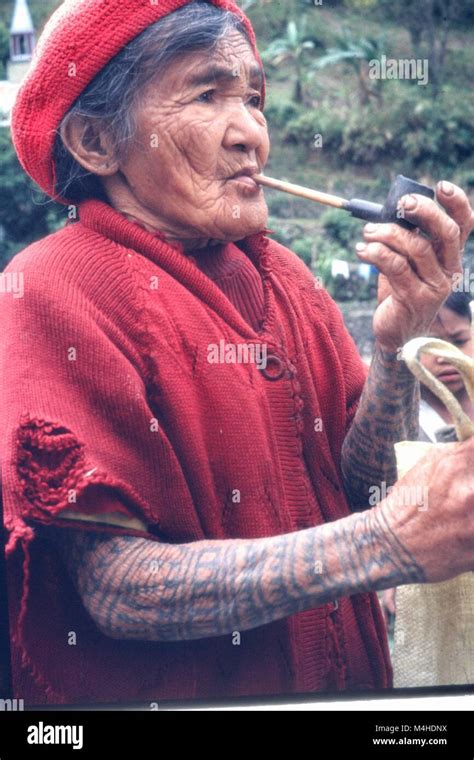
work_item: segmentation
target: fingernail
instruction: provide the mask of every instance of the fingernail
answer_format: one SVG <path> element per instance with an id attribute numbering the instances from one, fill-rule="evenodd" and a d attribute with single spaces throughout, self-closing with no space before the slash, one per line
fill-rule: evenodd
<path id="1" fill-rule="evenodd" d="M 454 185 L 451 183 L 447 181 L 442 181 L 441 184 L 441 189 L 444 195 L 452 195 L 454 192 Z"/>
<path id="2" fill-rule="evenodd" d="M 374 233 L 378 229 L 378 225 L 373 223 L 369 223 L 365 225 L 364 230 L 366 232 L 370 234 L 370 233 Z"/>
<path id="3" fill-rule="evenodd" d="M 407 195 L 409 196 L 404 196 L 401 200 L 401 204 L 404 209 L 408 210 L 412 210 L 416 207 L 417 203 L 417 199 L 412 195 Z"/>
<path id="4" fill-rule="evenodd" d="M 362 242 L 358 242 L 355 247 L 357 252 L 360 253 L 362 253 L 366 251 L 366 244 Z"/>

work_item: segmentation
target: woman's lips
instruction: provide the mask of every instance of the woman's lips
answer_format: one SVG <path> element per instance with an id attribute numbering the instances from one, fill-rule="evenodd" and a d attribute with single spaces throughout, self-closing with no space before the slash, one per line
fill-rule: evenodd
<path id="1" fill-rule="evenodd" d="M 247 175 L 241 175 L 234 177 L 230 178 L 228 181 L 235 183 L 239 186 L 239 190 L 243 191 L 246 194 L 253 194 L 261 191 L 261 186 L 257 184 L 251 176 Z"/>

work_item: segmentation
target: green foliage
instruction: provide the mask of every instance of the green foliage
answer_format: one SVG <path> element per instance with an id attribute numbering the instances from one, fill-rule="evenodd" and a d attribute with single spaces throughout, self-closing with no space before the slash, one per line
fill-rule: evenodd
<path id="1" fill-rule="evenodd" d="M 354 218 L 348 214 L 336 209 L 329 209 L 322 214 L 319 221 L 324 230 L 331 240 L 335 243 L 347 249 L 351 249 L 356 241 L 360 238 L 360 221 Z"/>
<path id="2" fill-rule="evenodd" d="M 10 258 L 30 242 L 47 234 L 58 226 L 64 219 L 64 207 L 50 201 L 25 174 L 21 168 L 13 148 L 9 134 L 6 129 L 0 129 L 0 224 L 3 228 L 6 236 L 0 258 L 0 268 L 4 267 Z"/>
<path id="3" fill-rule="evenodd" d="M 457 171 L 456 178 L 456 183 L 467 191 L 474 191 L 474 165 L 461 169 Z"/>
<path id="4" fill-rule="evenodd" d="M 385 35 L 376 38 L 370 37 L 355 37 L 351 31 L 346 28 L 341 35 L 337 36 L 335 46 L 327 49 L 326 53 L 315 61 L 313 65 L 316 69 L 324 68 L 329 65 L 333 65 L 342 62 L 346 61 L 352 64 L 357 60 L 369 61 L 378 56 L 385 46 Z"/>
<path id="5" fill-rule="evenodd" d="M 275 3 L 274 0 L 256 0 L 247 7 L 247 9 L 243 8 L 250 19 L 258 40 L 266 42 L 284 34 L 289 16 L 288 7 L 288 3 L 282 2 Z"/>
<path id="6" fill-rule="evenodd" d="M 315 250 L 315 241 L 313 237 L 303 236 L 294 240 L 292 244 L 292 250 L 310 267 Z"/>
<path id="7" fill-rule="evenodd" d="M 297 103 L 302 103 L 304 99 L 304 88 L 306 83 L 311 77 L 311 70 L 305 66 L 307 52 L 313 50 L 320 44 L 320 40 L 309 33 L 306 16 L 302 16 L 296 21 L 290 17 L 287 24 L 285 35 L 274 39 L 261 55 L 264 63 L 277 67 L 289 63 L 293 66 L 294 70 L 293 100 Z"/>
<path id="8" fill-rule="evenodd" d="M 268 208 L 271 215 L 281 219 L 287 219 L 294 216 L 291 196 L 281 193 L 276 192 L 274 193 L 267 193 L 266 199 Z"/>
<path id="9" fill-rule="evenodd" d="M 347 165 L 362 166 L 388 161 L 414 169 L 420 168 L 437 173 L 447 170 L 452 171 L 466 160 L 474 157 L 474 105 L 471 99 L 459 99 L 458 94 L 445 92 L 440 100 L 435 101 L 420 94 L 420 88 L 413 83 L 400 83 L 391 81 L 389 85 L 392 95 L 381 108 L 373 104 L 365 108 L 357 109 L 340 107 L 336 111 L 331 103 L 323 103 L 316 109 L 307 110 L 301 115 L 289 121 L 282 137 L 286 142 L 306 146 L 308 157 L 314 150 L 314 136 L 317 132 L 322 134 L 324 155 L 335 166 L 342 167 Z"/>
<path id="10" fill-rule="evenodd" d="M 421 167 L 435 172 L 443 168 L 452 170 L 465 159 L 474 155 L 474 107 L 472 102 L 446 98 L 443 103 L 420 97 L 416 84 L 406 87 L 402 95 L 392 100 L 382 109 L 371 109 L 359 114 L 352 113 L 348 116 L 347 125 L 339 154 L 341 162 L 350 162 L 357 165 L 388 159 L 404 163 L 416 168 Z"/>
<path id="11" fill-rule="evenodd" d="M 281 218 L 270 215 L 268 222 L 268 227 L 272 232 L 272 237 L 274 238 L 283 245 L 287 247 L 291 247 L 298 234 L 301 234 L 297 227 L 297 225 L 285 223 Z"/>
<path id="12" fill-rule="evenodd" d="M 4 23 L 0 21 L 0 79 L 6 78 L 6 66 L 9 56 L 9 42 L 10 38 L 9 31 Z"/>
<path id="13" fill-rule="evenodd" d="M 289 144 L 299 144 L 305 146 L 307 150 L 315 152 L 320 149 L 315 148 L 316 135 L 322 135 L 324 156 L 339 150 L 343 140 L 346 127 L 346 120 L 345 115 L 328 103 L 322 103 L 315 109 L 308 109 L 299 116 L 289 121 L 282 135 L 282 139 Z"/>
<path id="14" fill-rule="evenodd" d="M 338 35 L 334 46 L 328 48 L 325 54 L 317 59 L 311 66 L 314 71 L 339 64 L 349 65 L 356 77 L 360 105 L 366 105 L 372 97 L 380 98 L 380 87 L 369 80 L 369 61 L 377 59 L 385 48 L 385 33 L 377 37 L 355 36 L 350 29 L 345 28 L 342 34 Z"/>
<path id="15" fill-rule="evenodd" d="M 299 256 L 313 272 L 317 276 L 321 277 L 325 285 L 332 289 L 335 285 L 331 277 L 332 260 L 337 259 L 355 259 L 348 244 L 338 242 L 333 236 L 322 234 L 322 230 L 314 226 L 310 229 L 296 222 L 285 222 L 280 218 L 270 217 L 268 226 L 272 231 L 272 237 L 291 250 Z M 344 217 L 344 212 L 336 212 L 342 217 Z M 361 291 L 360 296 L 365 298 L 364 292 Z M 341 222 L 341 231 L 345 222 Z M 334 223 L 334 228 L 338 225 Z"/>
<path id="16" fill-rule="evenodd" d="M 329 285 L 331 281 L 331 268 L 333 259 L 347 259 L 347 250 L 321 234 L 316 241 L 315 272 L 318 276 L 322 277 L 324 284 Z"/>
<path id="17" fill-rule="evenodd" d="M 277 97 L 273 97 L 271 90 L 268 94 L 267 101 L 265 108 L 265 115 L 272 127 L 285 128 L 288 123 L 302 113 L 301 109 L 291 100 L 287 98 Z"/>

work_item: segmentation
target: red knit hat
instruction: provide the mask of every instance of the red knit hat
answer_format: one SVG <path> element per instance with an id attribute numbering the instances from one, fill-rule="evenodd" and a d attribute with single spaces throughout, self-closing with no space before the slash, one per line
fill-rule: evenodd
<path id="1" fill-rule="evenodd" d="M 48 21 L 38 42 L 30 68 L 19 90 L 12 113 L 12 140 L 22 167 L 46 193 L 60 203 L 67 203 L 66 199 L 55 196 L 56 176 L 53 155 L 56 132 L 62 119 L 78 97 L 104 66 L 132 40 L 157 20 L 188 4 L 192 0 L 65 0 Z M 247 30 L 256 57 L 260 61 L 256 46 L 255 36 L 249 20 L 232 0 L 209 0 L 213 5 L 237 14 Z"/>

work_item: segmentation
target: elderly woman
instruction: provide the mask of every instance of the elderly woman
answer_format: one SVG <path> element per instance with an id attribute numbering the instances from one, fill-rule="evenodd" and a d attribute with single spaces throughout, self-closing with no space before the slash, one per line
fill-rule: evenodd
<path id="1" fill-rule="evenodd" d="M 418 195 L 403 199 L 404 213 L 424 234 L 389 224 L 366 226 L 359 256 L 382 271 L 374 328 L 378 347 L 368 376 L 336 306 L 295 254 L 268 238 L 266 199 L 252 176 L 268 162 L 269 142 L 264 114 L 264 76 L 250 23 L 231 1 L 67 0 L 48 24 L 14 109 L 13 138 L 23 167 L 49 195 L 68 205 L 69 224 L 18 254 L 8 268 L 24 278 L 24 298 L 3 297 L 1 366 L 5 379 L 1 412 L 2 450 L 14 689 L 28 703 L 110 702 L 387 688 L 392 680 L 383 621 L 375 592 L 399 584 L 440 580 L 473 568 L 473 505 L 472 443 L 453 444 L 450 456 L 431 455 L 374 508 L 368 510 L 368 488 L 395 481 L 392 442 L 417 435 L 418 389 L 397 355 L 398 346 L 427 329 L 446 296 L 473 218 L 465 193 L 448 182 L 438 185 L 439 205 Z M 411 481 L 429 486 L 430 509 L 407 503 L 395 509 L 393 495 Z"/>

